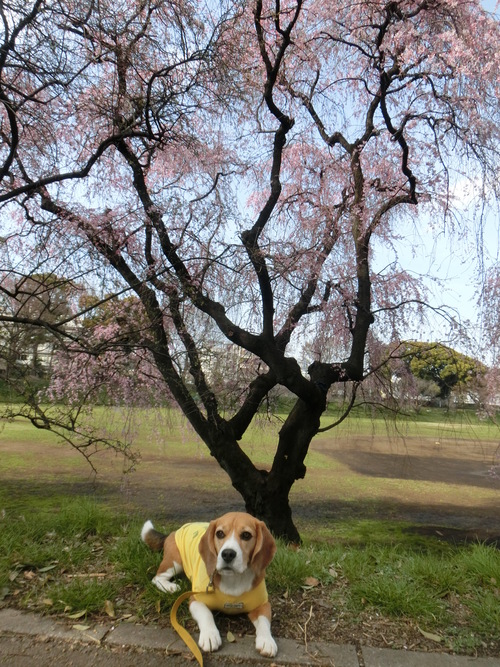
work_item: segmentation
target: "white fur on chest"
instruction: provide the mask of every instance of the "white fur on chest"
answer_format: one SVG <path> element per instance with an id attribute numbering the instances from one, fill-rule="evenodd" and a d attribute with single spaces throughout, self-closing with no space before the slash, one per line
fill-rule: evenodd
<path id="1" fill-rule="evenodd" d="M 253 587 L 253 583 L 255 577 L 254 573 L 251 569 L 247 569 L 241 574 L 233 572 L 234 573 L 225 572 L 221 573 L 221 578 L 219 586 L 220 591 L 224 594 L 232 596 L 239 596 L 250 591 Z"/>

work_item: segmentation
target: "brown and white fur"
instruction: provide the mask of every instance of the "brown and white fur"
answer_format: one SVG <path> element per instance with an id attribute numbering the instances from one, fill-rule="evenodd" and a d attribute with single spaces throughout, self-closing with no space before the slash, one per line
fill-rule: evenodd
<path id="1" fill-rule="evenodd" d="M 231 512 L 211 522 L 199 545 L 199 551 L 209 574 L 214 573 L 213 585 L 226 595 L 238 596 L 249 591 L 264 579 L 265 571 L 276 551 L 275 541 L 264 523 L 245 513 Z M 182 559 L 175 540 L 175 533 L 166 536 L 155 530 L 151 521 L 146 521 L 141 532 L 142 540 L 153 550 L 163 550 L 163 559 L 152 582 L 162 591 L 172 593 L 177 591 L 180 587 L 171 580 L 176 575 L 183 573 Z M 198 644 L 202 650 L 208 652 L 218 650 L 222 643 L 220 634 L 215 624 L 212 611 L 203 603 L 191 597 L 189 608 L 191 615 L 197 624 L 200 632 Z M 263 656 L 274 657 L 277 653 L 277 645 L 271 633 L 271 604 L 267 602 L 247 614 L 256 629 L 256 648 Z"/>

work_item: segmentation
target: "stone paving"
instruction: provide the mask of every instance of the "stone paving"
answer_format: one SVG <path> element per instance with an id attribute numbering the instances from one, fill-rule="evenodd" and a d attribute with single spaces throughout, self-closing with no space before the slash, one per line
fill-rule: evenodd
<path id="1" fill-rule="evenodd" d="M 65 622 L 52 618 L 8 608 L 0 609 L 0 663 L 12 667 L 21 667 L 35 664 L 39 667 L 60 667 L 85 665 L 89 667 L 125 667 L 136 665 L 143 667 L 156 667 L 164 664 L 170 667 L 196 663 L 182 642 L 170 628 L 161 628 L 125 622 L 94 624 L 87 628 L 83 625 L 70 626 Z M 276 658 L 264 659 L 255 651 L 253 638 L 248 636 L 230 643 L 226 642 L 217 654 L 211 654 L 204 660 L 206 667 L 225 667 L 231 665 L 265 666 L 272 665 L 330 667 L 500 667 L 500 658 L 477 658 L 439 653 L 430 653 L 363 647 L 358 652 L 354 646 L 315 642 L 305 645 L 292 640 L 277 638 L 279 652 Z"/>

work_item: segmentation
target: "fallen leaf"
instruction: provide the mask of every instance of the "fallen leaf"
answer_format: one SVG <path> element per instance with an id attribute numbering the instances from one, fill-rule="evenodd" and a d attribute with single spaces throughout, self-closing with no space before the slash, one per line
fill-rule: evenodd
<path id="1" fill-rule="evenodd" d="M 115 616 L 115 612 L 113 603 L 109 600 L 106 600 L 104 606 L 104 610 L 106 614 L 112 618 L 116 617 Z"/>
<path id="2" fill-rule="evenodd" d="M 319 585 L 320 583 L 318 579 L 314 577 L 307 577 L 304 582 L 306 586 L 313 587 L 315 587 Z"/>
<path id="3" fill-rule="evenodd" d="M 36 576 L 36 574 L 35 572 L 31 570 L 26 570 L 28 571 L 24 571 L 23 574 L 24 578 L 29 581 L 33 580 Z"/>
<path id="4" fill-rule="evenodd" d="M 236 639 L 233 633 L 229 631 L 228 630 L 226 637 L 227 641 L 230 643 L 232 643 L 236 641 Z"/>
<path id="5" fill-rule="evenodd" d="M 418 628 L 420 632 L 425 638 L 438 643 L 442 642 L 444 638 L 442 636 L 422 630 L 421 628 Z"/>
<path id="6" fill-rule="evenodd" d="M 59 565 L 56 563 L 54 564 L 52 564 L 39 569 L 38 572 L 41 573 L 47 572 L 56 568 Z"/>
<path id="7" fill-rule="evenodd" d="M 44 598 L 42 601 L 45 606 L 53 606 L 53 600 L 49 598 Z"/>
<path id="8" fill-rule="evenodd" d="M 76 624 L 72 626 L 73 629 L 84 632 L 85 631 L 87 631 L 92 626 Z"/>
<path id="9" fill-rule="evenodd" d="M 81 618 L 87 614 L 87 610 L 84 610 L 77 612 L 68 616 L 68 618 L 75 620 Z"/>

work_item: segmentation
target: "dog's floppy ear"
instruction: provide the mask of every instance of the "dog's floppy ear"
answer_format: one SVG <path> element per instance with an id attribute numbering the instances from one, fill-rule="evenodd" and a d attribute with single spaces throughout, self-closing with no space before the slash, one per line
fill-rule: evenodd
<path id="1" fill-rule="evenodd" d="M 252 557 L 251 562 L 252 569 L 257 572 L 263 572 L 271 562 L 276 552 L 276 544 L 272 535 L 263 521 L 256 520 L 256 543 Z"/>
<path id="2" fill-rule="evenodd" d="M 209 575 L 213 574 L 216 568 L 217 558 L 217 553 L 215 547 L 215 542 L 214 538 L 215 536 L 216 522 L 214 519 L 209 525 L 206 531 L 202 537 L 199 544 L 199 552 L 206 566 L 207 571 Z"/>

